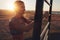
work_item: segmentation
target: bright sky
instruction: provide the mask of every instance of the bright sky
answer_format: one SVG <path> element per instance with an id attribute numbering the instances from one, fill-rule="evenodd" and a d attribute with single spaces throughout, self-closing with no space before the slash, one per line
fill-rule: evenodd
<path id="1" fill-rule="evenodd" d="M 0 0 L 0 9 L 5 9 L 12 10 L 13 8 L 13 2 L 17 0 Z M 26 8 L 26 10 L 35 10 L 36 2 L 36 0 L 21 0 L 24 1 Z M 53 0 L 53 11 L 60 11 L 60 6 L 59 3 L 60 5 L 60 0 Z M 48 8 L 50 7 L 45 3 L 44 8 L 44 10 L 50 10 Z"/>

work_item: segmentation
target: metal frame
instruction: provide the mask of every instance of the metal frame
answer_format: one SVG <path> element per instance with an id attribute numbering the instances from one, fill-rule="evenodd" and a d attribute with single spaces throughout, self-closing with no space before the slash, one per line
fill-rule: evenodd
<path id="1" fill-rule="evenodd" d="M 42 15 L 43 11 L 43 6 L 44 0 L 36 0 L 36 8 L 34 21 L 35 21 L 34 24 L 33 36 L 32 40 L 40 40 L 41 29 L 42 23 L 42 17 L 43 13 Z"/>
<path id="2" fill-rule="evenodd" d="M 36 0 L 36 8 L 34 22 L 35 20 L 34 25 L 33 32 L 33 36 L 32 40 L 44 40 L 45 36 L 45 35 L 47 32 L 48 30 L 48 37 L 49 35 L 50 26 L 51 22 L 50 24 L 51 20 L 52 8 L 52 1 L 54 0 L 50 0 L 50 3 L 47 2 L 47 0 Z M 42 18 L 43 14 L 43 7 L 44 1 L 50 6 L 49 11 L 50 16 L 49 17 L 48 22 L 43 31 L 42 32 L 41 34 L 41 30 L 42 22 L 43 16 Z"/>

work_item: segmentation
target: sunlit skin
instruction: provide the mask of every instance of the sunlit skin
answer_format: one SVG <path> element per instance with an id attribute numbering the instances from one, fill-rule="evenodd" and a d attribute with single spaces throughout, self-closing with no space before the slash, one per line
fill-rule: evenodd
<path id="1" fill-rule="evenodd" d="M 17 17 L 22 17 L 25 11 L 25 7 L 24 3 L 19 3 L 17 4 L 13 2 L 11 3 L 9 3 L 5 6 L 7 6 L 6 10 L 7 9 L 11 11 L 14 11 L 14 15 L 15 13 Z"/>
<path id="2" fill-rule="evenodd" d="M 15 5 L 14 10 L 16 12 L 16 16 L 19 17 L 23 17 L 23 15 L 25 11 L 25 7 L 24 3 L 20 3 L 16 4 L 15 2 L 14 7 Z"/>

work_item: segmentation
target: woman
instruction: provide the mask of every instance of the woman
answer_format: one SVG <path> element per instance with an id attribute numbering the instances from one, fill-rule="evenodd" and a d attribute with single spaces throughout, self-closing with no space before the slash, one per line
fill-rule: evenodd
<path id="1" fill-rule="evenodd" d="M 23 33 L 28 31 L 32 28 L 33 24 L 33 20 L 32 22 L 25 19 L 23 15 L 25 11 L 25 6 L 23 1 L 17 1 L 13 4 L 15 4 L 15 8 L 16 16 L 13 18 L 12 19 L 9 24 L 10 28 L 10 31 L 13 37 L 13 40 L 24 40 L 23 35 Z"/>

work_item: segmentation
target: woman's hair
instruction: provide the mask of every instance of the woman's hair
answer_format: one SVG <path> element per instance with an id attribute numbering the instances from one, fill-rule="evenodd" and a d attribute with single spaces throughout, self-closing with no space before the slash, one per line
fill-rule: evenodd
<path id="1" fill-rule="evenodd" d="M 15 1 L 14 4 L 19 5 L 20 3 L 24 4 L 24 2 L 22 1 Z"/>

